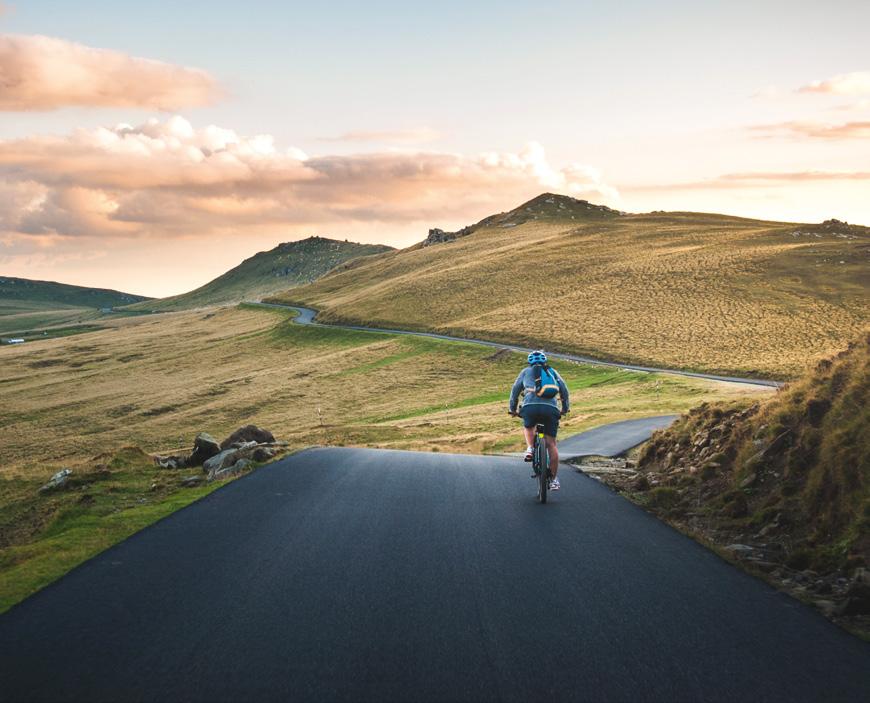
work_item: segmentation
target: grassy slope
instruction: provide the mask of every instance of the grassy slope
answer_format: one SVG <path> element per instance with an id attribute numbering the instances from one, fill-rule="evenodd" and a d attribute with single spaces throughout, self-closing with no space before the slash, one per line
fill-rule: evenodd
<path id="1" fill-rule="evenodd" d="M 135 306 L 132 309 L 163 311 L 188 309 L 253 300 L 299 284 L 311 282 L 336 266 L 351 259 L 389 251 L 390 247 L 379 245 L 368 245 L 316 237 L 311 237 L 304 240 L 280 244 L 271 250 L 258 253 L 214 280 L 188 293 Z"/>
<path id="2" fill-rule="evenodd" d="M 781 535 L 787 539 L 785 559 L 794 567 L 826 571 L 843 568 L 857 561 L 870 567 L 870 405 L 870 332 L 833 359 L 820 362 L 817 367 L 766 401 L 743 410 L 716 405 L 697 408 L 648 444 L 639 464 L 640 469 L 672 477 L 661 482 L 692 488 L 684 493 L 690 504 L 704 506 L 702 514 L 731 536 L 771 525 L 769 540 Z M 696 475 L 685 473 L 691 465 L 701 469 Z"/>
<path id="3" fill-rule="evenodd" d="M 99 308 L 128 305 L 148 298 L 107 289 L 90 288 L 50 282 L 0 276 L 0 334 L 8 336 L 40 328 L 70 325 L 91 321 L 100 317 Z"/>
<path id="4" fill-rule="evenodd" d="M 849 596 L 844 585 L 859 567 L 870 566 L 870 383 L 870 331 L 839 355 L 827 360 L 764 402 L 702 405 L 647 443 L 638 463 L 642 476 L 628 487 L 630 495 L 656 513 L 719 547 L 737 543 L 753 547 L 745 564 L 751 570 L 762 571 L 775 583 L 806 599 L 847 603 Z M 870 636 L 870 613 L 848 624 Z M 851 615 L 840 607 L 832 612 Z"/>
<path id="5" fill-rule="evenodd" d="M 38 303 L 47 304 L 51 307 L 59 306 L 63 307 L 94 308 L 120 306 L 148 299 L 144 297 L 108 289 L 91 288 L 59 283 L 7 277 L 0 277 L 0 301 L 9 302 L 13 301 L 30 306 Z"/>
<path id="6" fill-rule="evenodd" d="M 0 385 L 4 397 L 0 423 L 0 611 L 99 551 L 210 489 L 180 489 L 178 480 L 190 472 L 158 470 L 136 449 L 117 451 L 128 444 L 154 453 L 188 446 L 197 431 L 206 430 L 219 437 L 250 421 L 266 427 L 295 447 L 316 443 L 459 451 L 520 448 L 518 426 L 505 412 L 507 390 L 523 360 L 520 356 L 471 345 L 436 340 L 291 325 L 283 310 L 243 307 L 112 320 L 109 327 L 84 337 L 47 340 L 20 347 L 0 348 Z M 606 421 L 651 414 L 684 411 L 704 400 L 739 397 L 758 392 L 744 387 L 562 363 L 559 367 L 573 391 L 573 414 L 565 424 L 566 435 Z M 62 466 L 70 466 L 83 482 L 78 489 L 48 497 L 37 495 L 37 487 Z M 396 393 L 384 394 L 384 384 L 396 385 Z"/>
<path id="7" fill-rule="evenodd" d="M 322 319 L 415 329 L 429 329 L 466 336 L 522 342 L 620 360 L 701 370 L 788 377 L 798 374 L 809 360 L 840 348 L 870 321 L 870 279 L 867 275 L 870 231 L 864 228 L 834 229 L 693 213 L 653 213 L 644 215 L 604 216 L 597 211 L 590 217 L 568 199 L 556 197 L 548 209 L 539 199 L 531 213 L 521 206 L 454 242 L 387 253 L 347 265 L 313 283 L 278 296 L 282 301 L 308 304 L 322 310 Z M 538 314 L 543 299 L 549 312 L 541 318 Z"/>

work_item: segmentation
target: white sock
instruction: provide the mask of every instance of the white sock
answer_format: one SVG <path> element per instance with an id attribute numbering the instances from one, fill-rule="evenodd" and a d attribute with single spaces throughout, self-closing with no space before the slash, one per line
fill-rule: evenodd
<path id="1" fill-rule="evenodd" d="M 533 451 L 533 447 L 531 446 L 527 446 L 527 452 L 531 452 Z"/>

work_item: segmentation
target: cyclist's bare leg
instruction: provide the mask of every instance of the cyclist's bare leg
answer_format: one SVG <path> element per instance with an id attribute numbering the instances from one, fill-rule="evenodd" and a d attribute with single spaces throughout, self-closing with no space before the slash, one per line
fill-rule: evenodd
<path id="1" fill-rule="evenodd" d="M 559 463 L 559 456 L 557 446 L 556 438 L 548 435 L 545 435 L 546 442 L 550 461 L 550 469 L 551 477 L 555 478 L 557 475 Z"/>
<path id="2" fill-rule="evenodd" d="M 523 433 L 528 447 L 533 447 L 534 445 L 535 428 L 534 426 L 530 428 L 523 427 Z"/>

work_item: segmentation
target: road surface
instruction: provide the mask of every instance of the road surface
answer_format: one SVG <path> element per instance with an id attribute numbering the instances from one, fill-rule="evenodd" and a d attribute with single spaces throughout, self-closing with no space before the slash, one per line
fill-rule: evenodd
<path id="1" fill-rule="evenodd" d="M 559 442 L 559 455 L 562 460 L 586 456 L 595 456 L 610 457 L 617 456 L 648 440 L 656 430 L 666 428 L 675 421 L 679 415 L 664 415 L 616 422 L 591 429 L 563 440 Z"/>
<path id="2" fill-rule="evenodd" d="M 322 324 L 315 321 L 317 311 L 310 308 L 273 303 L 251 302 L 252 305 L 295 310 L 298 314 L 294 321 L 298 324 L 308 324 L 359 331 L 418 336 L 454 341 L 467 342 L 496 348 L 525 353 L 532 351 L 530 348 L 494 342 L 427 332 L 337 324 Z M 549 357 L 600 366 L 605 366 L 635 371 L 673 374 L 696 378 L 777 388 L 781 386 L 781 382 L 765 379 L 754 379 L 661 368 L 612 362 L 579 355 L 548 352 Z"/>
<path id="3" fill-rule="evenodd" d="M 518 459 L 324 447 L 296 454 L 235 481 L 107 551 L 0 617 L 0 700 L 345 701 L 349 700 L 490 701 L 860 701 L 870 692 L 870 646 L 837 628 L 812 610 L 743 573 L 586 476 L 563 469 L 562 489 L 544 506 L 537 504 L 527 466 Z"/>

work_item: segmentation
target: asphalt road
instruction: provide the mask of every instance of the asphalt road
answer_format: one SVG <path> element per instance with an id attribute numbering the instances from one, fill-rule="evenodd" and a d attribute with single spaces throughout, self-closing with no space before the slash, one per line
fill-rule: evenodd
<path id="1" fill-rule="evenodd" d="M 565 460 L 572 458 L 587 456 L 613 457 L 619 455 L 649 439 L 655 430 L 667 428 L 679 415 L 664 415 L 616 422 L 594 428 L 568 438 L 559 442 L 559 458 Z"/>
<path id="2" fill-rule="evenodd" d="M 253 302 L 251 304 L 295 310 L 298 314 L 294 321 L 298 324 L 309 324 L 361 331 L 427 337 L 452 341 L 469 342 L 495 348 L 527 353 L 533 349 L 524 347 L 483 340 L 457 337 L 443 334 L 406 330 L 335 324 L 323 325 L 315 321 L 317 311 L 310 308 L 271 303 Z M 767 379 L 748 378 L 710 374 L 680 370 L 612 362 L 579 355 L 548 352 L 549 358 L 567 360 L 590 364 L 644 372 L 665 373 L 712 380 L 779 388 L 783 383 Z"/>
<path id="3" fill-rule="evenodd" d="M 563 489 L 545 506 L 537 504 L 527 466 L 518 459 L 334 448 L 307 450 L 233 482 L 88 562 L 0 617 L 0 700 L 174 700 L 197 701 L 243 700 L 776 701 L 861 701 L 870 694 L 870 646 L 838 629 L 812 610 L 744 574 L 586 476 L 563 468 Z"/>

